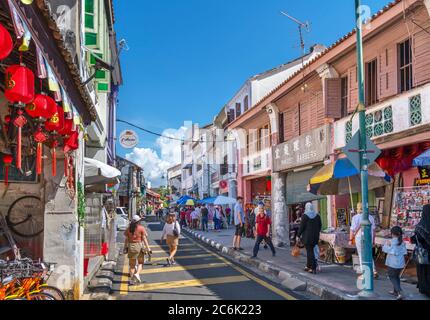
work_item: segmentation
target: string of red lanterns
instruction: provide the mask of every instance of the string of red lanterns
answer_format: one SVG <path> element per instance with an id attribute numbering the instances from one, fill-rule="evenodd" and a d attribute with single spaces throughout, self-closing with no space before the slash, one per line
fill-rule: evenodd
<path id="1" fill-rule="evenodd" d="M 65 177 L 73 170 L 70 167 L 73 162 L 73 158 L 70 153 L 79 148 L 79 133 L 73 121 L 73 116 L 70 118 L 67 117 L 62 107 L 57 105 L 54 99 L 42 92 L 39 94 L 35 94 L 35 77 L 33 72 L 22 63 L 22 54 L 20 57 L 20 64 L 11 65 L 6 68 L 5 75 L 5 89 L 4 96 L 17 112 L 12 112 L 13 120 L 10 114 L 5 116 L 5 127 L 7 130 L 12 123 L 18 129 L 16 145 L 16 169 L 22 169 L 22 132 L 23 128 L 28 122 L 27 118 L 32 118 L 37 123 L 37 127 L 32 136 L 36 146 L 36 171 L 37 175 L 41 175 L 43 171 L 43 146 L 47 141 L 52 140 L 49 146 L 52 152 L 52 175 L 56 177 L 56 167 L 57 149 L 59 145 L 59 139 L 63 138 L 65 159 Z M 11 53 L 13 49 L 13 41 L 11 35 L 4 26 L 0 24 L 0 60 L 7 58 Z M 5 183 L 8 184 L 8 177 L 9 169 L 13 162 L 14 156 L 7 154 L 3 156 L 3 161 L 5 165 Z M 42 90 L 42 78 L 41 81 L 41 92 Z"/>

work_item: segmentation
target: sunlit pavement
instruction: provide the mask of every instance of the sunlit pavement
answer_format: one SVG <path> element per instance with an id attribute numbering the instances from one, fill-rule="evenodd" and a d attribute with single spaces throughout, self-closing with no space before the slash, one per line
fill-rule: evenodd
<path id="1" fill-rule="evenodd" d="M 173 266 L 167 266 L 168 247 L 164 244 L 160 246 L 161 228 L 160 223 L 150 223 L 147 227 L 150 237 L 150 243 L 153 254 L 151 262 L 146 263 L 140 276 L 143 282 L 129 287 L 129 269 L 127 255 L 120 255 L 114 280 L 112 296 L 118 300 L 239 300 L 247 299 L 252 300 L 308 300 L 309 296 L 299 294 L 295 292 L 291 292 L 260 275 L 221 256 L 217 253 L 183 235 L 181 236 L 179 249 L 176 259 L 177 264 Z M 124 238 L 120 235 L 119 239 Z"/>

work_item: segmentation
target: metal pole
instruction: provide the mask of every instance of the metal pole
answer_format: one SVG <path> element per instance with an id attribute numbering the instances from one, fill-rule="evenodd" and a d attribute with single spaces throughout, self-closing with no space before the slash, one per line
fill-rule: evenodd
<path id="1" fill-rule="evenodd" d="M 371 230 L 371 224 L 369 220 L 368 191 L 368 170 L 367 147 L 367 141 L 365 117 L 365 97 L 364 74 L 363 46 L 362 33 L 362 26 L 363 22 L 361 0 L 355 0 L 355 11 L 357 27 L 357 62 L 358 78 L 359 100 L 358 110 L 359 114 L 360 151 L 361 183 L 362 199 L 363 215 L 362 213 L 361 231 L 364 235 L 361 237 L 362 245 L 362 268 L 364 280 L 363 284 L 359 286 L 363 289 L 360 293 L 361 296 L 373 296 L 374 289 L 373 274 L 373 265 L 372 248 L 373 244 Z"/>

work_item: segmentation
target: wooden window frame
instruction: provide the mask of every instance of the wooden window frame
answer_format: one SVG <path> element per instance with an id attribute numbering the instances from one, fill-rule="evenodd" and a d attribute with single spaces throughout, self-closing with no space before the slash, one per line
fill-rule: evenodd
<path id="1" fill-rule="evenodd" d="M 243 102 L 244 108 L 244 113 L 248 111 L 249 109 L 249 97 L 250 96 L 246 95 Z"/>
<path id="2" fill-rule="evenodd" d="M 242 115 L 241 108 L 241 103 L 237 102 L 235 105 L 236 118 L 240 117 Z"/>
<path id="3" fill-rule="evenodd" d="M 413 78 L 414 74 L 413 69 L 413 49 L 412 47 L 413 43 L 412 38 L 408 38 L 403 41 L 397 44 L 398 64 L 397 68 L 398 78 L 398 92 L 401 93 L 409 91 L 414 88 L 414 83 Z M 409 42 L 409 62 L 406 58 L 406 53 L 404 45 L 407 43 L 405 42 Z M 406 71 L 409 75 L 409 83 L 407 83 L 406 77 Z M 403 59 L 402 59 L 402 45 L 403 47 Z M 402 82 L 402 75 L 404 75 L 405 77 Z"/>
<path id="4" fill-rule="evenodd" d="M 378 93 L 378 58 L 376 57 L 372 59 L 365 63 L 365 93 L 366 106 L 370 106 L 375 104 L 379 102 Z"/>
<path id="5" fill-rule="evenodd" d="M 348 116 L 348 112 L 349 96 L 350 95 L 349 90 L 349 76 L 344 74 L 341 78 L 341 118 Z"/>

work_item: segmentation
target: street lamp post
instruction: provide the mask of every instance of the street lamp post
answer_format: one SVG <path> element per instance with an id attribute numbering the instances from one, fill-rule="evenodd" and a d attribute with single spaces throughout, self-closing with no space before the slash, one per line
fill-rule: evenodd
<path id="1" fill-rule="evenodd" d="M 368 169 L 367 146 L 367 141 L 365 117 L 365 98 L 364 75 L 363 76 L 364 68 L 363 51 L 362 28 L 363 22 L 361 0 L 355 0 L 355 13 L 357 26 L 356 30 L 357 40 L 357 64 L 359 100 L 358 110 L 359 116 L 360 151 L 360 153 L 362 203 L 363 211 L 361 225 L 361 229 L 363 233 L 363 237 L 361 237 L 362 245 L 362 269 L 364 280 L 361 289 L 360 295 L 366 297 L 374 296 L 373 268 L 371 224 L 369 218 L 368 193 Z"/>

